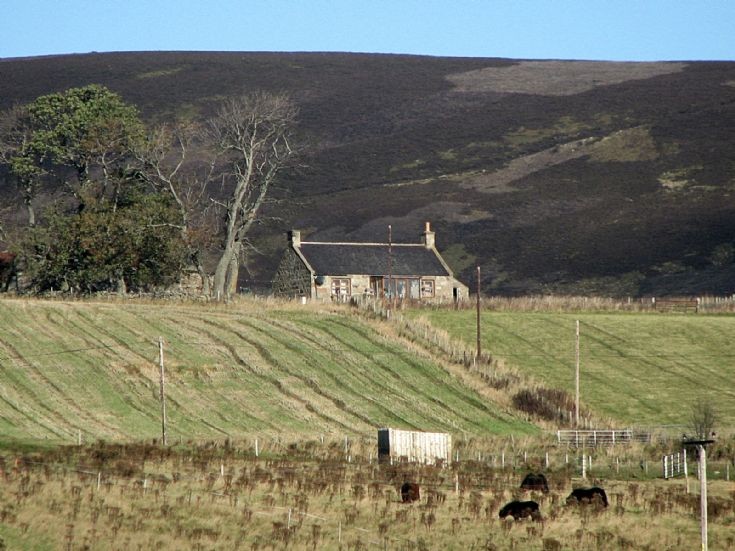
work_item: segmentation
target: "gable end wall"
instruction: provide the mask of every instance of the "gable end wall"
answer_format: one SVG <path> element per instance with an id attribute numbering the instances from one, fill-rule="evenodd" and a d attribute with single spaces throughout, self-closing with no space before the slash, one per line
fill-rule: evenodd
<path id="1" fill-rule="evenodd" d="M 312 274 L 303 261 L 291 247 L 286 252 L 276 272 L 273 282 L 273 292 L 276 296 L 297 297 L 304 296 L 310 298 L 312 297 Z"/>

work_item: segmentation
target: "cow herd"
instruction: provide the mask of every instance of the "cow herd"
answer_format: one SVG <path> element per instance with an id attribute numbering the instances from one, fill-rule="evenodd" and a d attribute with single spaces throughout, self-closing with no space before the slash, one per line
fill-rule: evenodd
<path id="1" fill-rule="evenodd" d="M 541 514 L 538 502 L 532 501 L 526 501 L 514 500 L 503 506 L 499 512 L 499 517 L 503 519 L 510 516 L 515 520 L 530 518 L 534 520 L 541 520 Z M 566 505 L 574 505 L 597 504 L 604 507 L 608 506 L 607 496 L 603 488 L 597 487 L 575 488 L 566 499 Z M 541 473 L 530 473 L 521 481 L 520 489 L 548 493 L 549 489 L 546 477 Z M 420 499 L 420 491 L 419 484 L 411 482 L 404 482 L 400 489 L 402 503 L 411 503 Z"/>

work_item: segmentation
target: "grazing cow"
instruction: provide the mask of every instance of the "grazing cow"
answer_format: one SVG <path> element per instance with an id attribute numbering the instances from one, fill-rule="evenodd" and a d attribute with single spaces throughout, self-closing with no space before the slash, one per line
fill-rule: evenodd
<path id="1" fill-rule="evenodd" d="M 420 488 L 419 484 L 415 483 L 408 482 L 404 482 L 400 489 L 402 502 L 405 503 L 411 503 L 420 499 Z"/>
<path id="2" fill-rule="evenodd" d="M 530 517 L 534 520 L 540 520 L 541 518 L 538 502 L 532 501 L 513 501 L 506 504 L 499 512 L 499 518 L 505 518 L 510 515 L 516 520 L 523 518 Z"/>
<path id="3" fill-rule="evenodd" d="M 544 493 L 548 493 L 549 491 L 547 480 L 544 474 L 540 473 L 536 474 L 530 472 L 523 480 L 521 484 L 521 489 L 528 490 L 540 491 Z"/>
<path id="4" fill-rule="evenodd" d="M 591 503 L 598 501 L 606 507 L 608 506 L 608 501 L 604 489 L 597 487 L 592 487 L 590 488 L 578 488 L 573 490 L 566 500 L 567 504 L 584 504 Z"/>

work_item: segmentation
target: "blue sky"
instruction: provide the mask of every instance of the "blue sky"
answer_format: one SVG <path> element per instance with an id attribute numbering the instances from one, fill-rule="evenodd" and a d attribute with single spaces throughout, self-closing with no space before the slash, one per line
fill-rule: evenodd
<path id="1" fill-rule="evenodd" d="M 427 55 L 547 59 L 656 60 L 735 60 L 735 0 L 566 0 L 444 0 L 300 0 L 3 0 L 0 22 L 0 58 L 72 53 L 144 50 L 285 51 L 340 51 L 423 54 Z"/>

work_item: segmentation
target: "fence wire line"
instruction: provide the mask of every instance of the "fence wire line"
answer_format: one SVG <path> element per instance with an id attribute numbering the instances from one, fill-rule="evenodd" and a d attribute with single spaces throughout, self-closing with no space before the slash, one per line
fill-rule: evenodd
<path id="1" fill-rule="evenodd" d="M 144 473 L 144 478 L 116 474 L 112 475 L 109 471 L 87 467 L 72 467 L 62 463 L 35 461 L 14 457 L 19 462 L 14 468 L 30 465 L 52 467 L 60 471 L 82 474 L 93 476 L 103 476 L 105 481 L 117 480 L 143 484 L 190 482 L 204 482 L 216 475 L 216 479 L 226 478 L 230 473 L 222 474 L 219 469 L 197 476 L 178 476 L 174 479 L 163 473 Z M 447 474 L 456 476 L 444 482 L 420 482 L 423 487 L 442 489 L 450 492 L 455 490 L 458 476 L 460 490 L 481 488 L 489 491 L 488 484 L 470 483 L 462 479 L 479 473 L 463 473 L 446 470 Z M 271 466 L 277 471 L 293 471 L 295 478 L 299 475 L 311 475 L 319 473 L 345 474 L 349 467 L 367 467 L 372 468 L 372 464 L 343 463 L 344 467 L 326 468 L 321 467 L 313 471 L 283 466 Z M 503 466 L 498 456 L 493 456 L 492 464 L 486 459 L 477 460 L 465 459 L 465 463 L 479 463 L 488 468 L 510 474 L 514 474 L 518 466 L 512 461 L 507 461 Z M 376 484 L 395 489 L 403 483 L 397 480 L 382 479 L 373 480 L 369 482 L 356 482 L 352 480 L 346 480 L 335 483 L 327 483 L 326 487 L 340 485 L 369 485 Z M 576 465 L 584 457 L 593 458 L 593 454 L 565 453 L 564 459 L 553 462 L 559 465 Z M 520 482 L 515 484 L 492 479 L 492 489 L 499 487 L 503 490 L 520 490 Z M 187 489 L 191 492 L 222 497 L 239 498 L 239 494 L 218 492 L 211 490 L 201 490 Z M 629 469 L 638 462 L 639 469 L 645 463 L 649 463 L 649 458 L 627 457 L 624 461 L 628 464 L 621 467 Z M 617 468 L 610 456 L 604 457 L 597 456 L 594 463 L 604 465 L 608 469 L 613 470 Z M 256 481 L 261 484 L 279 486 L 278 478 Z M 404 480 L 419 473 L 401 473 Z M 524 459 L 525 471 L 533 471 L 529 465 L 528 460 Z M 12 458 L 7 456 L 0 456 L 3 463 Z M 424 466 L 419 464 L 409 463 L 403 466 Z M 654 465 L 661 461 L 651 460 L 649 464 Z M 537 460 L 543 463 L 546 457 L 542 456 Z M 518 454 L 511 459 L 521 459 Z M 735 457 L 730 461 L 735 466 Z M 231 475 L 234 482 L 235 477 Z"/>

